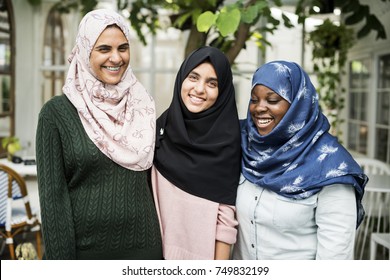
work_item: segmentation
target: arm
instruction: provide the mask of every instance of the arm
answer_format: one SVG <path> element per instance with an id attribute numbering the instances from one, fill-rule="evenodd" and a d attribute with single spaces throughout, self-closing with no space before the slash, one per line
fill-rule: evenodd
<path id="1" fill-rule="evenodd" d="M 228 205 L 220 204 L 219 206 L 217 222 L 216 236 L 215 251 L 215 260 L 227 260 L 230 258 L 231 248 L 231 244 L 234 244 L 236 241 L 237 231 L 236 226 L 239 224 L 235 218 L 235 207 Z"/>
<path id="2" fill-rule="evenodd" d="M 231 245 L 217 240 L 215 246 L 215 260 L 229 260 L 230 256 Z"/>
<path id="3" fill-rule="evenodd" d="M 316 214 L 316 222 L 318 227 L 317 234 L 318 241 L 316 259 L 353 259 L 353 252 L 355 235 L 356 221 L 356 201 L 354 188 L 349 185 L 341 185 L 337 185 L 324 187 L 318 197 L 318 204 Z"/>
<path id="4" fill-rule="evenodd" d="M 75 248 L 75 240 L 71 206 L 68 189 L 65 178 L 62 150 L 62 145 L 59 132 L 55 125 L 46 118 L 50 114 L 54 114 L 46 108 L 46 112 L 41 112 L 38 122 L 36 144 L 36 151 L 38 178 L 39 195 L 41 211 L 43 237 L 45 246 L 45 257 L 48 259 L 76 259 Z"/>

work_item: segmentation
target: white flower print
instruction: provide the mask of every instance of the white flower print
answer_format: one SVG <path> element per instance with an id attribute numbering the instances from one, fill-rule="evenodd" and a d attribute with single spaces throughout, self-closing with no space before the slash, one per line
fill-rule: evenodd
<path id="1" fill-rule="evenodd" d="M 305 86 L 301 89 L 300 89 L 297 95 L 297 99 L 300 100 L 303 96 L 304 100 L 306 97 L 307 99 L 308 93 L 306 86 Z"/>
<path id="2" fill-rule="evenodd" d="M 285 73 L 289 71 L 289 68 L 286 66 L 280 63 L 274 62 L 275 63 L 270 63 L 274 66 L 275 66 L 277 74 L 278 73 Z"/>
<path id="3" fill-rule="evenodd" d="M 337 177 L 342 176 L 348 173 L 344 170 L 346 170 L 348 166 L 345 162 L 343 162 L 336 168 L 338 169 L 332 169 L 326 174 L 326 178 L 333 177 Z"/>
<path id="4" fill-rule="evenodd" d="M 323 145 L 319 150 L 320 154 L 321 153 L 319 157 L 318 156 L 317 161 L 321 162 L 322 161 L 326 158 L 325 157 L 336 152 L 337 152 L 338 148 L 337 147 L 333 147 L 328 145 Z"/>
<path id="5" fill-rule="evenodd" d="M 288 172 L 292 170 L 297 169 L 295 168 L 299 165 L 297 164 L 293 164 L 287 168 L 286 172 Z"/>
<path id="6" fill-rule="evenodd" d="M 304 120 L 302 123 L 294 123 L 290 124 L 288 128 L 288 132 L 290 135 L 294 135 L 295 133 L 303 128 L 305 124 Z"/>
<path id="7" fill-rule="evenodd" d="M 291 103 L 291 101 L 288 95 L 289 92 L 288 88 L 283 87 L 279 87 L 277 91 L 281 97 L 282 97 L 290 103 Z"/>
<path id="8" fill-rule="evenodd" d="M 314 137 L 313 136 L 312 143 L 315 143 L 318 139 L 323 133 L 323 130 L 319 130 L 321 131 L 318 131 Z"/>
<path id="9" fill-rule="evenodd" d="M 292 184 L 283 186 L 281 189 L 281 192 L 286 193 L 290 193 L 300 191 L 301 188 L 299 186 L 302 182 L 304 179 L 304 177 L 302 176 L 298 176 L 294 181 Z"/>

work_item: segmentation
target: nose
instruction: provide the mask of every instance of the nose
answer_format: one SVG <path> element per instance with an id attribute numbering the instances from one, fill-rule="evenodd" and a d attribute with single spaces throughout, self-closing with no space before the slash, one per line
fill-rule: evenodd
<path id="1" fill-rule="evenodd" d="M 255 108 L 255 110 L 258 112 L 264 112 L 268 110 L 267 103 L 265 100 L 260 100 L 256 103 Z"/>
<path id="2" fill-rule="evenodd" d="M 198 94 L 201 94 L 205 92 L 205 86 L 203 82 L 199 81 L 195 84 L 194 88 L 195 90 Z"/>
<path id="3" fill-rule="evenodd" d="M 116 51 L 113 51 L 111 54 L 110 59 L 109 57 L 109 61 L 115 64 L 116 64 L 120 63 L 121 59 L 120 53 Z"/>

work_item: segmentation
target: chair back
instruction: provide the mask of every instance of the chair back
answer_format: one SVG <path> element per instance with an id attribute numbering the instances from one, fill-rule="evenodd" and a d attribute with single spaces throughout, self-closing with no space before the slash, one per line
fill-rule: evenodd
<path id="1" fill-rule="evenodd" d="M 9 167 L 4 165 L 0 164 L 0 225 L 5 226 L 8 231 L 11 227 L 12 211 L 12 205 L 14 200 L 19 199 L 23 199 L 25 207 L 26 215 L 29 220 L 33 219 L 32 211 L 30 205 L 25 180 L 15 171 Z"/>
<path id="2" fill-rule="evenodd" d="M 365 193 L 363 199 L 363 205 L 366 212 L 364 220 L 358 229 L 356 234 L 355 245 L 355 259 L 368 259 L 370 240 L 372 234 L 377 233 L 389 232 L 390 218 L 390 192 L 383 192 L 373 191 L 366 187 Z M 366 158 L 354 158 L 362 168 L 365 174 L 370 178 L 370 175 L 381 175 L 390 176 L 390 165 L 376 159 Z"/>
<path id="3" fill-rule="evenodd" d="M 361 166 L 365 174 L 369 176 L 370 175 L 390 175 L 390 166 L 387 164 L 379 160 L 370 158 L 355 158 L 356 162 Z"/>
<path id="4" fill-rule="evenodd" d="M 35 232 L 36 236 L 38 255 L 41 259 L 41 242 L 40 223 L 37 217 L 33 212 L 31 208 L 25 180 L 14 170 L 7 166 L 0 164 L 0 234 L 5 240 L 9 247 L 11 259 L 15 259 L 14 242 L 14 237 L 18 234 L 30 231 L 31 232 Z M 17 199 L 22 203 L 15 203 Z"/>

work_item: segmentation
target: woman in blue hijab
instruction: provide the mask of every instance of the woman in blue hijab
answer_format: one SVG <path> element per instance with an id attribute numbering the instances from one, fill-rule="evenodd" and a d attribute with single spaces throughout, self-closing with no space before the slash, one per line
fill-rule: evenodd
<path id="1" fill-rule="evenodd" d="M 361 203 L 365 185 L 368 179 L 359 166 L 345 148 L 328 132 L 330 127 L 329 122 L 320 110 L 317 93 L 308 76 L 298 64 L 284 61 L 274 61 L 264 65 L 255 72 L 252 81 L 252 88 L 247 117 L 241 121 L 242 173 L 236 201 L 237 217 L 239 223 L 237 244 L 234 249 L 233 258 L 241 259 L 352 259 L 355 233 L 357 227 L 363 219 L 364 213 Z"/>

